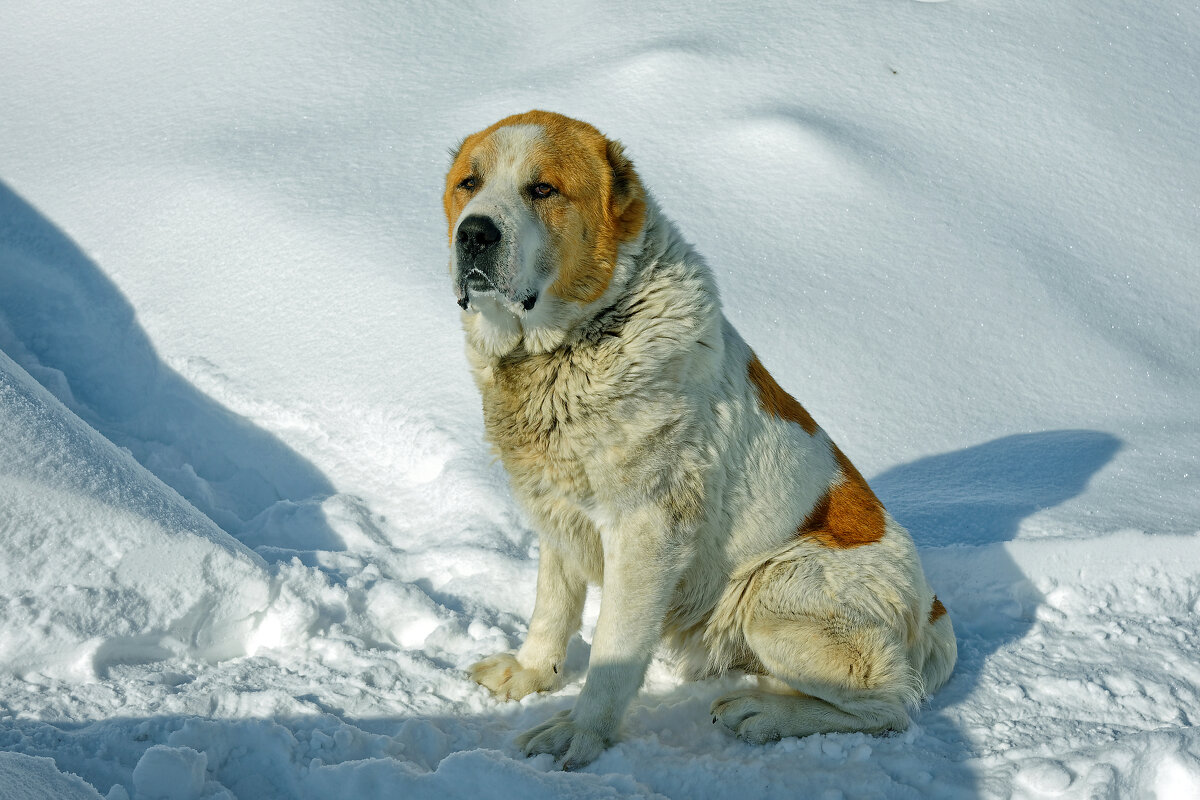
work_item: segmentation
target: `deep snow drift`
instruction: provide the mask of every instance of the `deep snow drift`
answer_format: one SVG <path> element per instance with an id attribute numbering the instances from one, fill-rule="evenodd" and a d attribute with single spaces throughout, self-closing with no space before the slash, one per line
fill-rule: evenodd
<path id="1" fill-rule="evenodd" d="M 532 797 L 1083 797 L 1200 795 L 1200 463 L 1200 161 L 1195 156 L 1200 119 L 1200 8 L 1103 2 L 755 4 L 754 8 L 566 4 L 439 8 L 368 1 L 337 5 L 215 2 L 199 8 L 70 2 L 10 8 L 0 29 L 0 681 L 0 798 Z M 623 141 L 654 196 L 713 265 L 728 314 L 776 377 L 831 433 L 917 540 L 928 577 L 955 620 L 961 660 L 950 682 L 898 736 L 824 735 L 753 748 L 720 734 L 706 716 L 709 700 L 741 679 L 680 684 L 665 656 L 655 662 L 618 745 L 577 775 L 517 754 L 512 736 L 572 702 L 580 687 L 599 595 L 591 597 L 563 691 L 503 705 L 464 678 L 467 664 L 520 643 L 533 601 L 537 543 L 483 442 L 478 400 L 462 356 L 439 200 L 448 146 L 499 117 L 536 106 L 582 117 Z"/>

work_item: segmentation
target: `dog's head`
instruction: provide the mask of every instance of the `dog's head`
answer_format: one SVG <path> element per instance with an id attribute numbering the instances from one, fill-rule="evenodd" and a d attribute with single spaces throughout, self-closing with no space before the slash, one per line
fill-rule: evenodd
<path id="1" fill-rule="evenodd" d="M 601 298 L 612 280 L 620 245 L 637 237 L 644 224 L 645 200 L 641 184 L 620 144 L 607 138 L 591 125 L 551 112 L 532 111 L 512 116 L 466 138 L 454 153 L 443 196 L 451 246 L 450 268 L 459 304 L 466 310 L 511 315 L 513 324 L 528 326 L 543 306 L 559 306 L 558 317 L 563 303 L 584 306 Z"/>

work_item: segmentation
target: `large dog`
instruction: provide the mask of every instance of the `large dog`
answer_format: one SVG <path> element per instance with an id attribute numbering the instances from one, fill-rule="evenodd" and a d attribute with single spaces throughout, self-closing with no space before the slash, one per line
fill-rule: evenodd
<path id="1" fill-rule="evenodd" d="M 661 639 L 669 642 L 692 678 L 736 668 L 760 676 L 757 687 L 721 697 L 711 707 L 716 721 L 751 743 L 824 732 L 901 730 L 909 724 L 908 710 L 947 680 L 957 657 L 951 621 L 926 582 L 910 534 L 890 517 L 854 466 L 798 402 L 780 387 L 723 315 L 710 271 L 646 192 L 621 146 L 585 123 L 541 110 L 509 117 L 465 139 L 455 152 L 443 195 L 451 246 L 450 266 L 464 325 L 469 361 L 482 397 L 486 430 L 541 538 L 537 596 L 527 638 L 517 653 L 492 655 L 472 667 L 472 678 L 503 699 L 557 688 L 568 641 L 578 629 L 588 582 L 603 586 L 586 683 L 574 707 L 519 737 L 526 753 L 552 753 L 567 769 L 589 763 L 612 742 Z"/>

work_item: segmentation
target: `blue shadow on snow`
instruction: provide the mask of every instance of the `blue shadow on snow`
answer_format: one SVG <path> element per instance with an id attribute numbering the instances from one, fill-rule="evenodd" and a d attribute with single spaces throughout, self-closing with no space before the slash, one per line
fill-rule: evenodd
<path id="1" fill-rule="evenodd" d="M 327 525 L 319 501 L 335 492 L 331 483 L 316 467 L 271 434 L 212 400 L 159 358 L 128 301 L 104 272 L 61 230 L 0 181 L 0 348 L 84 421 L 119 446 L 129 449 L 139 462 L 231 534 L 252 546 L 267 544 L 299 550 L 343 550 L 343 539 Z"/>
<path id="2" fill-rule="evenodd" d="M 945 602 L 956 631 L 959 659 L 949 682 L 929 699 L 929 707 L 916 715 L 916 721 L 930 736 L 925 745 L 958 768 L 935 776 L 926 796 L 977 797 L 983 792 L 971 763 L 977 756 L 954 708 L 977 690 L 990 657 L 1029 634 L 1043 597 L 1001 544 L 1016 538 L 1023 520 L 1035 513 L 1069 501 L 1083 493 L 1093 476 L 1108 464 L 1121 447 L 1121 440 L 1109 434 L 1090 430 L 1062 430 L 1009 436 L 956 451 L 927 457 L 886 470 L 869 482 L 887 508 L 914 535 L 931 585 Z M 1036 719 L 1041 711 L 1033 704 L 1009 699 L 1011 719 Z"/>
<path id="3" fill-rule="evenodd" d="M 890 512 L 912 532 L 920 546 L 943 546 L 953 544 L 979 545 L 1012 540 L 1016 535 L 1022 520 L 1036 512 L 1059 505 L 1081 494 L 1094 474 L 1106 465 L 1120 448 L 1122 442 L 1110 434 L 1088 430 L 1058 430 L 1039 433 L 1012 435 L 954 452 L 931 456 L 889 469 L 871 480 L 871 485 Z"/>

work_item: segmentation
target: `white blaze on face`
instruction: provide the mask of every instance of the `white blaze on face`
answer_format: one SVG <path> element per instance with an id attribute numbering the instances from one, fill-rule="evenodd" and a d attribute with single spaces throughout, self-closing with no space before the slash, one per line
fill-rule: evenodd
<path id="1" fill-rule="evenodd" d="M 525 124 L 499 128 L 490 135 L 486 152 L 471 156 L 473 165 L 478 160 L 476 177 L 481 187 L 462 210 L 458 224 L 475 215 L 489 217 L 500 231 L 496 286 L 502 297 L 495 298 L 502 304 L 514 304 L 525 298 L 540 292 L 550 276 L 544 274 L 542 250 L 547 239 L 543 224 L 531 207 L 529 187 L 538 173 L 535 157 L 538 143 L 544 135 L 544 129 L 538 125 Z M 455 275 L 460 276 L 460 267 L 456 262 Z"/>

